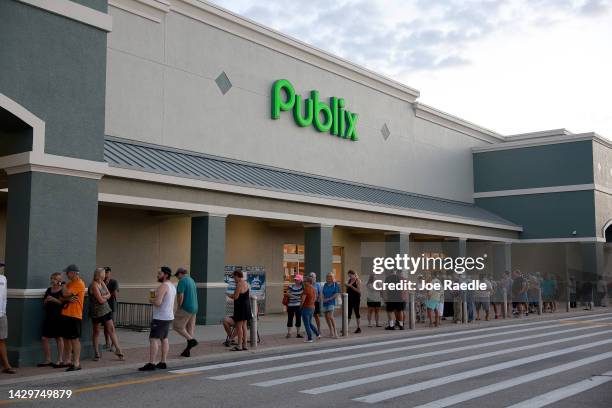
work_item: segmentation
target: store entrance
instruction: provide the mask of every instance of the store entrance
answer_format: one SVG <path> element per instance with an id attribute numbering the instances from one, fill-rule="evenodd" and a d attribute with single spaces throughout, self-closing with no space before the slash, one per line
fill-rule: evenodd
<path id="1" fill-rule="evenodd" d="M 293 277 L 297 274 L 304 275 L 304 245 L 292 244 L 284 244 L 283 251 L 284 289 L 293 282 Z M 333 258 L 332 270 L 335 275 L 336 281 L 341 282 L 343 281 L 343 247 L 334 245 L 332 254 Z M 325 276 L 317 276 L 319 281 L 325 281 Z"/>

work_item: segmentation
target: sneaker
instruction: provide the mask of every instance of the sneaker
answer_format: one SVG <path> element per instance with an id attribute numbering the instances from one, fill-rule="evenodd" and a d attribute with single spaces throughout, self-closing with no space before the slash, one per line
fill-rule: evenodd
<path id="1" fill-rule="evenodd" d="M 296 338 L 303 338 L 303 337 L 299 332 L 296 336 Z"/>
<path id="2" fill-rule="evenodd" d="M 154 368 L 161 369 L 167 369 L 167 364 L 164 362 L 160 362 L 154 366 L 156 367 Z"/>
<path id="3" fill-rule="evenodd" d="M 185 357 L 190 357 L 190 349 L 188 346 L 180 355 L 180 356 Z"/>
<path id="4" fill-rule="evenodd" d="M 384 328 L 386 329 L 384 330 L 395 330 L 394 326 L 388 326 Z"/>
<path id="5" fill-rule="evenodd" d="M 314 340 L 312 339 L 308 339 L 303 341 L 305 342 L 303 343 L 314 343 Z"/>
<path id="6" fill-rule="evenodd" d="M 156 369 L 156 365 L 155 365 L 151 363 L 148 363 L 141 367 L 137 370 L 142 371 L 153 371 Z"/>
<path id="7" fill-rule="evenodd" d="M 399 330 L 404 330 L 404 326 L 403 325 L 399 325 Z"/>
<path id="8" fill-rule="evenodd" d="M 357 328 L 354 333 L 356 334 L 361 333 L 361 329 L 359 328 Z"/>
<path id="9" fill-rule="evenodd" d="M 196 339 L 192 339 L 187 341 L 187 347 L 190 349 L 196 347 L 198 345 L 198 341 Z"/>
<path id="10" fill-rule="evenodd" d="M 320 340 L 321 338 L 321 334 L 319 334 L 316 336 L 317 340 Z"/>

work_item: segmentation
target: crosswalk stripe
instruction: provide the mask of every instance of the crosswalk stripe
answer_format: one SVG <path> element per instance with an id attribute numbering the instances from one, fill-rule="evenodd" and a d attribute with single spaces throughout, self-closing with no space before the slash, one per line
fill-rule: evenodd
<path id="1" fill-rule="evenodd" d="M 508 380 L 472 390 L 435 401 L 416 407 L 417 408 L 443 408 L 509 388 L 528 382 L 540 379 L 544 377 L 556 374 L 589 364 L 607 359 L 612 357 L 612 352 L 609 352 L 597 355 L 531 373 Z M 533 408 L 535 406 L 543 406 L 555 401 L 546 402 L 544 405 L 523 405 L 525 401 L 518 406 Z M 562 393 L 567 390 L 561 389 Z"/>
<path id="2" fill-rule="evenodd" d="M 608 382 L 612 380 L 612 371 L 608 371 L 600 375 L 563 387 L 518 403 L 506 408 L 540 408 L 578 394 Z"/>
<path id="3" fill-rule="evenodd" d="M 570 341 L 596 336 L 603 334 L 612 333 L 612 329 L 608 331 L 601 331 L 578 336 L 570 337 L 506 349 L 449 360 L 444 361 L 397 371 L 388 372 L 383 374 L 355 379 L 300 391 L 303 393 L 315 395 L 338 390 L 395 378 L 402 376 L 463 363 L 512 353 Z"/>
<path id="4" fill-rule="evenodd" d="M 427 357 L 435 357 L 446 354 L 475 349 L 510 343 L 515 343 L 516 339 L 512 338 L 490 342 L 475 344 L 449 349 L 440 350 L 397 358 L 383 360 L 334 369 L 321 371 L 289 377 L 285 377 L 261 382 L 252 384 L 251 385 L 263 387 L 268 387 L 315 378 L 349 372 L 361 369 L 383 366 L 389 364 L 394 364 L 405 361 L 410 361 Z M 577 331 L 585 331 L 583 326 L 578 328 L 542 333 L 525 337 L 521 337 L 521 341 L 561 334 L 565 334 Z"/>
<path id="5" fill-rule="evenodd" d="M 456 374 L 430 380 L 381 392 L 376 393 L 353 399 L 355 401 L 374 403 L 413 393 L 419 391 L 478 376 L 538 361 L 571 353 L 612 343 L 612 339 L 608 339 L 592 343 L 527 357 L 476 369 L 466 371 Z M 604 331 L 599 334 L 610 333 L 611 331 Z"/>
<path id="6" fill-rule="evenodd" d="M 466 333 L 478 333 L 494 331 L 552 323 L 559 323 L 568 320 L 584 319 L 602 316 L 612 316 L 612 313 L 601 313 L 589 315 L 551 320 L 497 326 L 488 328 L 474 329 L 467 332 L 461 330 L 438 334 L 397 339 L 393 340 L 348 346 L 322 349 L 306 352 L 287 354 L 221 363 L 169 371 L 169 372 L 178 374 L 207 371 L 225 368 L 256 364 L 318 355 L 362 349 L 401 343 L 421 341 L 430 339 L 464 335 Z M 543 329 L 557 325 L 553 324 L 548 326 L 542 326 Z"/>
<path id="7" fill-rule="evenodd" d="M 435 346 L 493 337 L 497 337 L 503 335 L 521 333 L 529 331 L 542 330 L 542 326 L 498 333 L 492 333 L 474 336 L 440 341 L 399 347 L 379 350 L 362 353 L 357 353 L 335 357 L 327 358 L 277 366 L 269 367 L 213 376 L 208 378 L 215 380 L 225 380 L 245 377 L 249 376 L 313 366 L 330 363 L 374 356 L 392 353 L 431 347 Z M 557 326 L 547 326 L 544 328 L 553 327 L 559 327 Z"/>

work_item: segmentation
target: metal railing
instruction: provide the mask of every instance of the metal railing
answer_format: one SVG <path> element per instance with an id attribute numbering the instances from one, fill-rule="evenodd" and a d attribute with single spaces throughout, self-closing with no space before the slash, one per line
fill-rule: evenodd
<path id="1" fill-rule="evenodd" d="M 132 303 L 118 302 L 114 315 L 114 322 L 116 327 L 126 328 L 139 331 L 145 331 L 149 329 L 152 318 L 152 305 L 150 304 Z"/>

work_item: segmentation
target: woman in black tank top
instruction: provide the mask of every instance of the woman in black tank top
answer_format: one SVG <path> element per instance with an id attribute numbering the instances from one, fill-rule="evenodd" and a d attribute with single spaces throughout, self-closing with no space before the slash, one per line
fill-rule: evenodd
<path id="1" fill-rule="evenodd" d="M 233 351 L 247 350 L 247 321 L 251 320 L 252 317 L 250 303 L 250 292 L 248 284 L 244 279 L 243 271 L 237 270 L 232 274 L 236 283 L 236 288 L 233 294 L 228 296 L 234 300 L 234 313 L 233 318 L 236 325 L 236 332 L 238 345 L 230 349 Z"/>

